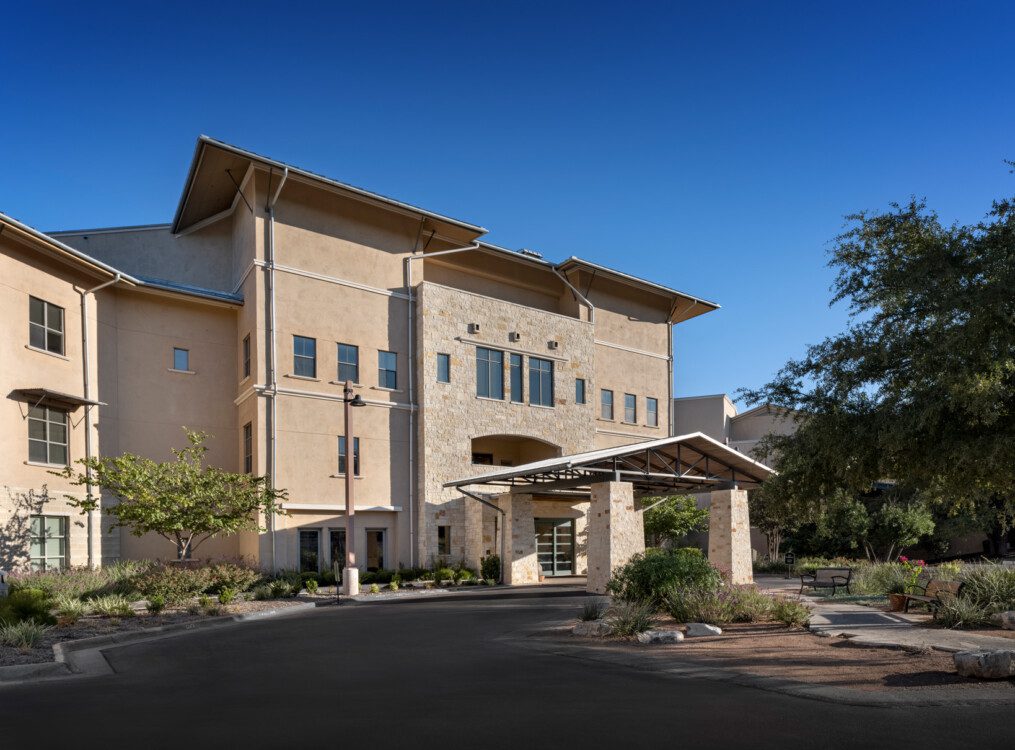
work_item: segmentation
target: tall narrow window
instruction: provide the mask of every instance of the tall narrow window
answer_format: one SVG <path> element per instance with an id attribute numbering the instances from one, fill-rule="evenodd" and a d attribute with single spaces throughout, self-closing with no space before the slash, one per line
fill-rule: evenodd
<path id="1" fill-rule="evenodd" d="M 554 405 L 553 374 L 554 369 L 552 361 L 533 357 L 529 357 L 529 404 L 551 407 Z"/>
<path id="2" fill-rule="evenodd" d="M 249 422 L 243 426 L 243 461 L 244 473 L 248 474 L 252 474 L 253 470 L 253 455 L 252 432 L 252 423 Z"/>
<path id="3" fill-rule="evenodd" d="M 346 440 L 345 436 L 339 436 L 338 474 L 343 475 L 347 472 L 347 461 Z M 356 436 L 353 440 L 353 470 L 354 476 L 360 476 L 360 439 Z"/>
<path id="4" fill-rule="evenodd" d="M 388 351 L 379 351 L 378 356 L 378 368 L 379 366 L 378 384 L 380 387 L 393 390 L 397 389 L 397 357 L 396 353 Z"/>
<path id="5" fill-rule="evenodd" d="M 476 356 L 477 370 L 477 396 L 496 399 L 504 399 L 503 359 L 504 355 L 502 351 L 478 347 Z"/>
<path id="6" fill-rule="evenodd" d="M 576 378 L 575 385 L 575 404 L 586 404 L 586 381 L 582 378 Z"/>
<path id="7" fill-rule="evenodd" d="M 29 297 L 30 337 L 29 343 L 33 347 L 58 354 L 64 354 L 64 310 L 60 307 L 34 297 Z"/>
<path id="8" fill-rule="evenodd" d="M 316 339 L 302 336 L 293 335 L 294 357 L 294 362 L 293 366 L 295 375 L 303 377 L 316 378 Z"/>
<path id="9" fill-rule="evenodd" d="M 519 403 L 524 403 L 524 393 L 523 356 L 520 354 L 510 354 L 509 360 L 510 376 L 510 398 L 512 402 Z"/>
<path id="10" fill-rule="evenodd" d="M 437 381 L 443 383 L 450 383 L 450 355 L 445 353 L 437 353 Z"/>
<path id="11" fill-rule="evenodd" d="M 635 424 L 637 423 L 637 397 L 633 394 L 624 393 L 624 420 L 626 423 Z"/>
<path id="12" fill-rule="evenodd" d="M 613 390 L 601 389 L 601 410 L 600 417 L 609 421 L 614 419 Z"/>
<path id="13" fill-rule="evenodd" d="M 30 566 L 33 571 L 59 570 L 67 568 L 67 518 L 60 516 L 31 516 L 30 539 Z"/>
<path id="14" fill-rule="evenodd" d="M 41 406 L 30 406 L 28 413 L 29 446 L 29 461 L 34 462 L 59 465 L 69 465 L 68 440 L 67 411 Z"/>
<path id="15" fill-rule="evenodd" d="M 351 381 L 355 383 L 359 383 L 359 351 L 358 346 L 342 343 L 338 343 L 338 381 L 342 383 L 347 381 Z"/>
<path id="16" fill-rule="evenodd" d="M 658 418 L 658 400 L 649 396 L 646 400 L 646 406 L 647 424 L 653 427 L 657 427 L 659 423 Z"/>
<path id="17" fill-rule="evenodd" d="M 190 372 L 189 354 L 189 350 L 182 348 L 174 347 L 173 352 L 173 369 L 182 372 Z"/>
<path id="18" fill-rule="evenodd" d="M 243 378 L 249 377 L 251 373 L 251 360 L 250 335 L 248 334 L 243 338 L 242 345 L 242 368 Z"/>
<path id="19" fill-rule="evenodd" d="M 299 534 L 300 568 L 300 572 L 318 572 L 320 568 L 319 552 L 320 548 L 320 531 L 317 529 L 300 529 Z"/>
<path id="20" fill-rule="evenodd" d="M 449 556 L 451 553 L 451 541 L 450 526 L 442 525 L 438 527 L 438 543 L 437 554 L 441 556 Z"/>

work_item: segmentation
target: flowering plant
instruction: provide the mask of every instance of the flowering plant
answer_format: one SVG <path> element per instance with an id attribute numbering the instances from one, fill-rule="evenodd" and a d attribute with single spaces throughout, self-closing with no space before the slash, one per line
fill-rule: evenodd
<path id="1" fill-rule="evenodd" d="M 912 560 L 905 556 L 900 556 L 898 559 L 903 568 L 905 588 L 905 593 L 912 594 L 917 590 L 919 577 L 923 571 L 926 564 L 924 560 Z"/>

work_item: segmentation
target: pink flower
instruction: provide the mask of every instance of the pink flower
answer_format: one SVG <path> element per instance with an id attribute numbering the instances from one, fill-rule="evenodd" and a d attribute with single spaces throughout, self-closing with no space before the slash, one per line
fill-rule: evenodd
<path id="1" fill-rule="evenodd" d="M 925 561 L 921 560 L 917 560 L 914 564 L 918 566 L 922 567 L 925 565 Z"/>
<path id="2" fill-rule="evenodd" d="M 898 558 L 900 562 L 905 563 L 909 561 L 909 558 L 906 556 L 901 556 Z"/>

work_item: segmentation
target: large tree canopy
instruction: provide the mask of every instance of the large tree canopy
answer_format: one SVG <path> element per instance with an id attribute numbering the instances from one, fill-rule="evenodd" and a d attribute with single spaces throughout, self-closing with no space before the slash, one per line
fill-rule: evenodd
<path id="1" fill-rule="evenodd" d="M 1015 520 L 1015 207 L 1010 200 L 996 202 L 984 221 L 972 226 L 944 226 L 923 202 L 914 200 L 881 213 L 861 213 L 847 217 L 850 224 L 833 246 L 831 264 L 837 271 L 831 303 L 847 302 L 851 321 L 846 331 L 809 348 L 803 359 L 790 361 L 766 387 L 744 393 L 749 402 L 769 402 L 798 411 L 798 430 L 794 435 L 768 437 L 762 448 L 779 463 L 778 490 L 800 511 L 842 489 L 859 495 L 886 478 L 922 499 L 936 502 L 950 515 L 975 516 L 996 545 Z"/>

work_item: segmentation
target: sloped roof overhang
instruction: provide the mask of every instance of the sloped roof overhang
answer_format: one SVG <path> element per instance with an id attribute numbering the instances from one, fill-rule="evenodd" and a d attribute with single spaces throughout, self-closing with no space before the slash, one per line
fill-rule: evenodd
<path id="1" fill-rule="evenodd" d="M 73 411 L 81 406 L 107 406 L 102 402 L 41 387 L 15 389 L 13 394 L 23 400 L 35 406 L 43 404 Z"/>

